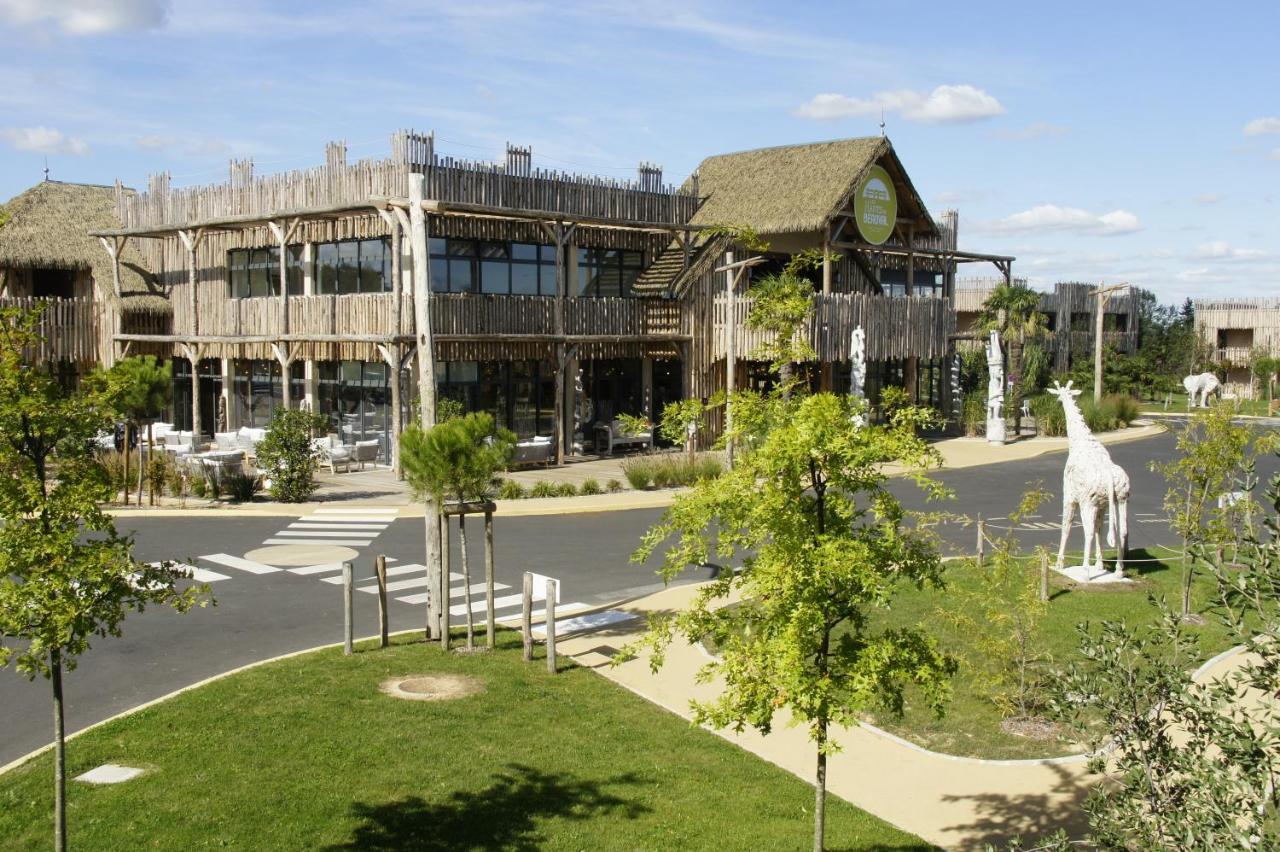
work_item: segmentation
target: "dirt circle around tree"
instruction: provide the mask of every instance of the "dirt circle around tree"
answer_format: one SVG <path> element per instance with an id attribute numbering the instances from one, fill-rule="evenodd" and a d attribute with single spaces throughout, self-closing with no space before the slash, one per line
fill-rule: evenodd
<path id="1" fill-rule="evenodd" d="M 437 701 L 457 699 L 480 693 L 484 687 L 483 682 L 477 678 L 465 675 L 451 674 L 421 674 L 391 678 L 379 684 L 379 690 L 389 696 L 406 700 L 425 701 Z"/>
<path id="2" fill-rule="evenodd" d="M 1057 738 L 1061 730 L 1060 724 L 1040 717 L 1012 717 L 1002 720 L 1001 725 L 1003 732 L 1009 735 L 1039 741 L 1049 741 Z"/>

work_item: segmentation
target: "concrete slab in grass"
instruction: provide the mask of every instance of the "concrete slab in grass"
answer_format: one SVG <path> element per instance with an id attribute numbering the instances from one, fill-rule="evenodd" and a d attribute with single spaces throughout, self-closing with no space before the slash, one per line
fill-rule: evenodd
<path id="1" fill-rule="evenodd" d="M 75 780 L 92 784 L 116 784 L 125 782 L 133 779 L 144 773 L 144 769 L 114 764 L 104 764 L 77 776 Z"/>

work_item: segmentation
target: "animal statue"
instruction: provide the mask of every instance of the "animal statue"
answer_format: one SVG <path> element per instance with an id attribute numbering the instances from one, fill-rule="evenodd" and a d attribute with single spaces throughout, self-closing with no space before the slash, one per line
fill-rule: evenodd
<path id="1" fill-rule="evenodd" d="M 1048 392 L 1059 399 L 1064 409 L 1069 449 L 1063 476 L 1063 511 L 1060 544 L 1056 565 L 1060 571 L 1063 567 L 1064 555 L 1075 512 L 1079 507 L 1084 535 L 1084 566 L 1090 569 L 1090 555 L 1096 548 L 1096 562 L 1089 573 L 1102 572 L 1101 516 L 1104 511 L 1108 513 L 1107 546 L 1118 547 L 1114 577 L 1123 578 L 1124 560 L 1127 549 L 1127 504 L 1130 494 L 1130 480 L 1124 470 L 1113 462 L 1105 446 L 1091 433 L 1075 400 L 1081 391 L 1072 389 L 1072 381 L 1063 386 L 1056 382 Z"/>
<path id="2" fill-rule="evenodd" d="M 989 371 L 989 379 L 987 413 L 987 442 L 1003 444 L 1006 438 L 1004 410 L 1004 374 L 1003 355 L 998 331 L 991 330 L 987 353 Z"/>
<path id="3" fill-rule="evenodd" d="M 866 359 L 865 332 L 860 324 L 852 331 L 850 356 L 851 360 L 851 373 L 850 396 L 857 398 L 865 398 L 866 370 Z M 867 424 L 867 417 L 865 412 L 854 415 L 853 420 L 856 428 L 864 428 Z"/>
<path id="4" fill-rule="evenodd" d="M 1215 374 L 1211 372 L 1189 375 L 1184 378 L 1182 383 L 1187 393 L 1187 402 L 1188 408 L 1195 407 L 1207 408 L 1209 394 L 1220 395 L 1222 391 L 1221 383 Z M 1198 405 L 1195 399 L 1199 396 Z"/>

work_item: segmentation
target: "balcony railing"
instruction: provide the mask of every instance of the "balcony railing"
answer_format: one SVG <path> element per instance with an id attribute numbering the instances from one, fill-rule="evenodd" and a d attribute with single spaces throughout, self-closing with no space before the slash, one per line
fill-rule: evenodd
<path id="1" fill-rule="evenodd" d="M 1247 366 L 1251 363 L 1252 347 L 1234 346 L 1216 348 L 1213 353 L 1213 361 L 1218 364 L 1241 366 Z"/>

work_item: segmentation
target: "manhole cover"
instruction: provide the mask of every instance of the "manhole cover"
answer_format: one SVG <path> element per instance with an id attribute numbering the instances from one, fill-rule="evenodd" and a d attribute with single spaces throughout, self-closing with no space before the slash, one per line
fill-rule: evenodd
<path id="1" fill-rule="evenodd" d="M 379 687 L 382 692 L 391 696 L 408 700 L 429 701 L 454 699 L 468 696 L 480 692 L 483 687 L 482 682 L 475 678 L 463 675 L 445 674 L 417 675 L 395 678 L 382 682 Z"/>

